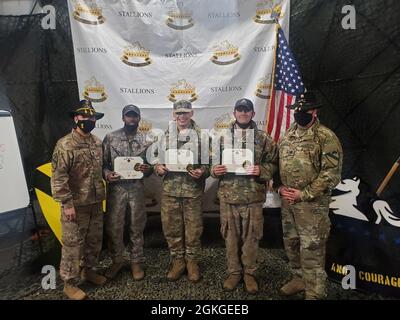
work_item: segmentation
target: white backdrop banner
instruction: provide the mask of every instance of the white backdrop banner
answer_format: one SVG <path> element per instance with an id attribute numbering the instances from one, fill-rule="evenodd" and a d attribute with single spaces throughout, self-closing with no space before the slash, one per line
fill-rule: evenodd
<path id="1" fill-rule="evenodd" d="M 194 119 L 201 128 L 211 129 L 215 123 L 231 115 L 235 101 L 243 97 L 248 98 L 254 102 L 256 115 L 255 120 L 260 129 L 265 127 L 271 86 L 275 41 L 275 25 L 272 17 L 276 17 L 288 37 L 290 10 L 290 0 L 182 0 L 68 0 L 80 99 L 91 99 L 96 110 L 106 113 L 104 118 L 100 120 L 94 133 L 102 139 L 108 132 L 122 127 L 121 112 L 125 105 L 134 104 L 140 107 L 142 112 L 141 130 L 149 130 L 153 128 L 166 129 L 172 117 L 172 105 L 175 100 L 186 99 L 192 101 L 194 109 Z M 209 178 L 204 210 L 214 210 L 215 185 Z M 153 186 L 150 193 L 158 194 Z M 146 195 L 154 200 L 154 195 Z M 158 210 L 157 205 L 150 209 Z"/>

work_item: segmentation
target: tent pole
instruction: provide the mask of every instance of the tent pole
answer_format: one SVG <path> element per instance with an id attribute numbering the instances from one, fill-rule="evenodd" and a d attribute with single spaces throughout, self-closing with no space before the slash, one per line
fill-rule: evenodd
<path id="1" fill-rule="evenodd" d="M 400 156 L 393 165 L 392 167 L 382 182 L 377 191 L 376 194 L 379 196 L 385 188 L 388 183 L 394 174 L 397 170 L 400 165 Z"/>

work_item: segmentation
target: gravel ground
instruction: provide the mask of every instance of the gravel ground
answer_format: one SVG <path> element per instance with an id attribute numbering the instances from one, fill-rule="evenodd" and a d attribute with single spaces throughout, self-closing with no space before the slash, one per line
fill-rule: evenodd
<path id="1" fill-rule="evenodd" d="M 279 231 L 268 229 L 268 225 L 273 225 L 266 219 L 265 237 L 260 244 L 259 264 L 258 277 L 261 291 L 256 295 L 249 295 L 243 289 L 243 284 L 239 285 L 237 289 L 232 292 L 223 292 L 222 283 L 226 275 L 226 268 L 224 244 L 219 235 L 219 220 L 215 217 L 206 217 L 204 221 L 203 248 L 202 258 L 199 262 L 203 277 L 199 283 L 193 284 L 184 277 L 176 282 L 168 282 L 165 277 L 170 261 L 168 250 L 162 235 L 159 216 L 149 216 L 145 233 L 146 277 L 141 281 L 133 281 L 128 265 L 113 281 L 107 282 L 103 287 L 95 287 L 88 284 L 83 284 L 82 288 L 87 291 L 90 299 L 99 300 L 123 300 L 127 299 L 166 300 L 203 300 L 207 299 L 220 300 L 267 300 L 286 299 L 279 296 L 276 291 L 291 277 L 286 257 L 280 241 L 275 240 L 279 238 Z M 52 239 L 54 246 L 38 259 L 22 267 L 4 275 L 0 279 L 0 299 L 49 300 L 65 299 L 62 290 L 62 281 L 57 277 L 57 290 L 42 290 L 41 285 L 41 269 L 43 265 L 49 264 L 57 266 L 60 258 L 60 248 L 56 240 Z M 328 281 L 328 299 L 332 300 L 353 299 L 358 300 L 375 299 L 384 299 L 378 295 L 362 293 L 354 290 L 343 290 L 339 284 Z M 101 255 L 99 271 L 104 272 L 106 268 L 110 266 L 111 261 L 105 250 Z M 303 294 L 299 294 L 289 299 L 298 300 L 304 299 Z"/>

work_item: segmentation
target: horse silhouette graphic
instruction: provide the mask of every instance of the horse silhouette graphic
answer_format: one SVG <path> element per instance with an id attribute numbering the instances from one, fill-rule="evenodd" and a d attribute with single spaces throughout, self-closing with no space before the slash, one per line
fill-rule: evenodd
<path id="1" fill-rule="evenodd" d="M 357 199 L 360 193 L 359 185 L 361 180 L 357 177 L 350 179 L 345 179 L 338 184 L 335 189 L 341 192 L 341 195 L 332 196 L 330 206 L 330 208 L 334 214 L 345 216 L 351 218 L 365 221 L 369 221 L 366 214 L 359 210 Z M 396 227 L 400 227 L 400 218 L 394 215 L 394 213 L 390 206 L 386 201 L 380 200 L 373 200 L 372 207 L 376 217 L 375 224 L 379 224 L 382 222 L 382 218 L 391 225 Z"/>

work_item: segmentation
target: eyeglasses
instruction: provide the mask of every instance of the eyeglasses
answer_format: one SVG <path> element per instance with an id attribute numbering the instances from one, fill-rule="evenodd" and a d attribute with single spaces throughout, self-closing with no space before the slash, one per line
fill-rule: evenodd
<path id="1" fill-rule="evenodd" d="M 189 116 L 190 114 L 190 112 L 176 112 L 175 115 L 178 116 Z"/>

